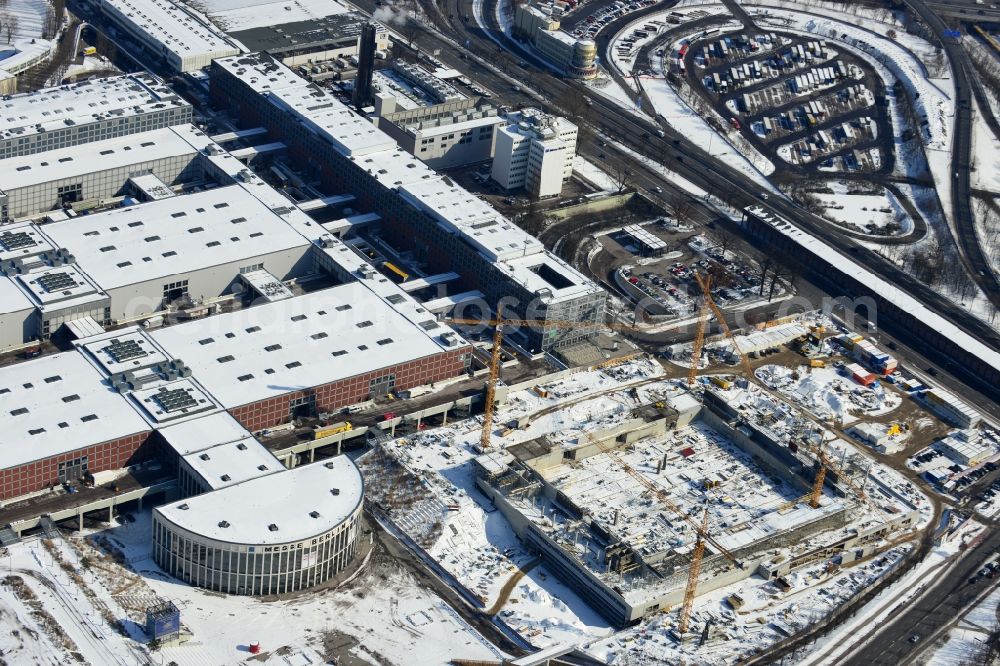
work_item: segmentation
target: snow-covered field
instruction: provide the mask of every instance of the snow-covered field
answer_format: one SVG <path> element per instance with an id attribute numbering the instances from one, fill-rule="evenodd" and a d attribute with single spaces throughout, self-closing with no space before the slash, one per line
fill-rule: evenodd
<path id="1" fill-rule="evenodd" d="M 905 236 L 913 231 L 913 221 L 893 193 L 880 186 L 875 193 L 859 193 L 843 181 L 833 181 L 828 184 L 833 193 L 822 193 L 816 192 L 812 195 L 821 202 L 825 208 L 824 216 L 853 231 L 881 236 Z"/>

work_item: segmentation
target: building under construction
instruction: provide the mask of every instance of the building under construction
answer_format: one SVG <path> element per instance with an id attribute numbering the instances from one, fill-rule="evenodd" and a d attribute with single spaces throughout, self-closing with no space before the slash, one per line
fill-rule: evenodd
<path id="1" fill-rule="evenodd" d="M 527 548 L 612 624 L 624 626 L 681 604 L 694 582 L 699 594 L 755 576 L 775 580 L 820 558 L 842 554 L 843 562 L 869 555 L 886 532 L 915 524 L 918 511 L 899 497 L 881 511 L 862 510 L 860 491 L 827 458 L 809 453 L 826 433 L 812 423 L 796 416 L 788 405 L 760 404 L 765 398 L 749 389 L 707 390 L 700 400 L 685 392 L 632 410 L 628 418 L 606 429 L 591 430 L 569 443 L 543 437 L 476 457 L 477 483 L 503 513 Z M 701 573 L 689 581 L 692 563 L 697 558 Z M 709 528 L 701 527 L 707 509 Z M 693 556 L 704 547 L 703 557 Z"/>

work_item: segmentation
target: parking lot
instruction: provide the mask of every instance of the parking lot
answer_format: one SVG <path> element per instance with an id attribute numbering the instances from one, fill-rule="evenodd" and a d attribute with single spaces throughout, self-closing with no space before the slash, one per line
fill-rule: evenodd
<path id="1" fill-rule="evenodd" d="M 754 35 L 706 31 L 700 38 L 678 46 L 672 57 L 688 64 L 683 69 L 691 71 L 692 83 L 720 114 L 729 119 L 730 128 L 738 131 L 766 156 L 797 171 L 834 171 L 879 170 L 885 167 L 891 148 L 885 107 L 875 102 L 885 92 L 882 82 L 866 63 L 847 52 L 831 48 L 825 40 L 773 32 Z"/>
<path id="2" fill-rule="evenodd" d="M 635 2 L 625 2 L 625 0 L 619 0 L 611 4 L 597 9 L 591 13 L 587 13 L 587 4 L 581 4 L 575 9 L 568 19 L 563 21 L 564 29 L 577 38 L 593 38 L 604 27 L 613 21 L 627 14 L 655 4 L 655 0 L 642 0 Z M 578 17 L 583 16 L 582 20 Z"/>
<path id="3" fill-rule="evenodd" d="M 697 311 L 701 290 L 693 275 L 695 271 L 711 278 L 713 300 L 723 309 L 738 307 L 765 300 L 770 292 L 770 277 L 763 277 L 749 259 L 741 257 L 709 236 L 675 232 L 674 222 L 665 217 L 639 226 L 643 231 L 665 242 L 665 251 L 659 256 L 651 256 L 631 234 L 618 230 L 599 237 L 604 250 L 614 257 L 614 281 L 622 291 L 648 315 L 670 319 L 684 319 Z M 780 283 L 775 286 L 775 295 L 784 294 Z"/>

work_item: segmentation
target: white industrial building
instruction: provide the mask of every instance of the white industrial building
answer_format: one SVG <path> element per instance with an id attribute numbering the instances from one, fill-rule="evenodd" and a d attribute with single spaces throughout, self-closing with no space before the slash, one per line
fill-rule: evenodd
<path id="1" fill-rule="evenodd" d="M 29 217 L 65 207 L 92 208 L 115 199 L 122 200 L 128 192 L 126 185 L 130 177 L 151 173 L 168 186 L 178 182 L 192 182 L 200 179 L 201 169 L 197 154 L 211 141 L 189 124 L 127 135 L 94 143 L 80 144 L 12 158 L 0 161 L 0 201 L 4 202 L 0 210 L 4 215 L 2 222 Z"/>
<path id="2" fill-rule="evenodd" d="M 391 368 L 460 348 L 468 350 L 451 329 L 437 322 L 429 313 L 423 316 L 423 325 L 411 321 L 405 312 L 414 308 L 406 299 L 381 300 L 361 280 L 317 291 L 312 293 L 217 316 L 180 326 L 168 327 L 151 333 L 152 339 L 172 357 L 180 358 L 197 370 L 199 381 L 227 410 L 280 396 L 291 390 L 311 389 L 371 372 L 373 380 L 384 377 L 385 386 L 364 386 L 365 394 L 391 391 L 395 386 L 410 385 L 409 377 L 392 370 L 379 374 L 381 368 Z M 320 389 L 319 402 L 326 402 Z"/>
<path id="3" fill-rule="evenodd" d="M 191 122 L 192 107 L 159 79 L 145 72 L 102 79 L 96 79 L 0 98 L 0 160 L 148 131 Z"/>
<path id="4" fill-rule="evenodd" d="M 577 126 L 561 117 L 547 115 L 531 108 L 507 114 L 505 125 L 498 127 L 496 134 L 492 178 L 505 189 L 510 190 L 524 188 L 533 196 L 540 198 L 557 196 L 561 193 L 563 183 L 572 176 L 573 164 L 576 152 Z"/>
<path id="5" fill-rule="evenodd" d="M 70 249 L 78 264 L 111 298 L 110 320 L 126 320 L 159 310 L 164 299 L 174 299 L 186 295 L 197 301 L 225 295 L 243 272 L 264 269 L 283 280 L 309 272 L 309 241 L 260 201 L 237 184 L 119 209 L 43 226 L 43 232 L 59 247 Z"/>
<path id="6" fill-rule="evenodd" d="M 997 452 L 991 442 L 983 436 L 978 429 L 970 428 L 951 432 L 945 437 L 938 440 L 934 445 L 952 460 L 964 466 L 972 466 L 977 465 Z"/>
<path id="7" fill-rule="evenodd" d="M 419 158 L 432 169 L 446 169 L 485 162 L 493 157 L 496 128 L 505 122 L 497 113 L 496 108 L 485 102 L 469 99 L 410 109 L 396 109 L 393 96 L 382 94 L 375 105 L 379 113 L 379 128 L 395 139 L 403 149 Z"/>
<path id="8" fill-rule="evenodd" d="M 301 166 L 329 190 L 349 192 L 357 197 L 358 207 L 379 214 L 382 231 L 403 251 L 426 263 L 427 270 L 442 273 L 453 271 L 460 276 L 462 291 L 480 290 L 489 304 L 509 295 L 522 311 L 536 319 L 570 319 L 582 322 L 577 328 L 536 327 L 528 331 L 530 347 L 549 349 L 573 345 L 594 335 L 597 322 L 602 319 L 606 295 L 600 287 L 544 250 L 543 245 L 508 221 L 496 210 L 398 147 L 395 141 L 321 88 L 313 86 L 267 54 L 253 54 L 213 62 L 210 93 L 214 103 L 224 106 L 248 126 L 264 125 L 287 144 L 289 155 L 302 160 Z M 517 260 L 517 266 L 508 265 L 508 258 Z"/>
<path id="9" fill-rule="evenodd" d="M 153 552 L 155 561 L 167 573 L 189 583 L 228 594 L 266 595 L 287 593 L 314 586 L 341 571 L 350 562 L 357 550 L 364 493 L 364 483 L 356 465 L 344 455 L 333 459 L 266 475 L 156 508 L 153 513 Z M 237 457 L 243 454 L 230 451 L 229 456 Z"/>
<path id="10" fill-rule="evenodd" d="M 178 73 L 191 72 L 207 66 L 215 59 L 240 54 L 239 47 L 207 19 L 189 6 L 175 3 L 170 0 L 100 0 L 99 5 L 104 16 L 116 26 L 124 31 L 147 52 L 162 60 Z"/>

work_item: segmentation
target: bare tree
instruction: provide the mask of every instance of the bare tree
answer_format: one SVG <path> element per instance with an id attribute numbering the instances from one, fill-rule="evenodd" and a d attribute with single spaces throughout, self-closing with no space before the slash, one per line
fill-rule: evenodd
<path id="1" fill-rule="evenodd" d="M 672 204 L 673 215 L 679 224 L 692 222 L 694 207 L 691 201 L 679 194 L 677 201 L 676 199 Z"/>
<path id="2" fill-rule="evenodd" d="M 775 264 L 774 259 L 768 255 L 759 255 L 754 259 L 760 271 L 760 281 L 758 293 L 758 296 L 763 296 L 765 286 L 769 272 L 771 271 Z"/>
<path id="3" fill-rule="evenodd" d="M 620 194 L 631 188 L 633 183 L 632 173 L 627 167 L 618 162 L 613 168 L 609 174 L 619 194 Z"/>
<path id="4" fill-rule="evenodd" d="M 729 249 L 731 249 L 734 239 L 733 235 L 723 229 L 719 229 L 715 234 L 718 241 L 718 247 L 720 248 L 723 258 Z"/>
<path id="5" fill-rule="evenodd" d="M 413 43 L 420 32 L 421 27 L 414 14 L 411 13 L 405 17 L 401 26 L 400 31 L 401 33 L 407 41 L 408 45 L 412 47 Z"/>
<path id="6" fill-rule="evenodd" d="M 3 25 L 8 45 L 12 43 L 12 39 L 18 28 L 18 16 L 8 16 L 4 19 L 0 19 Z"/>

